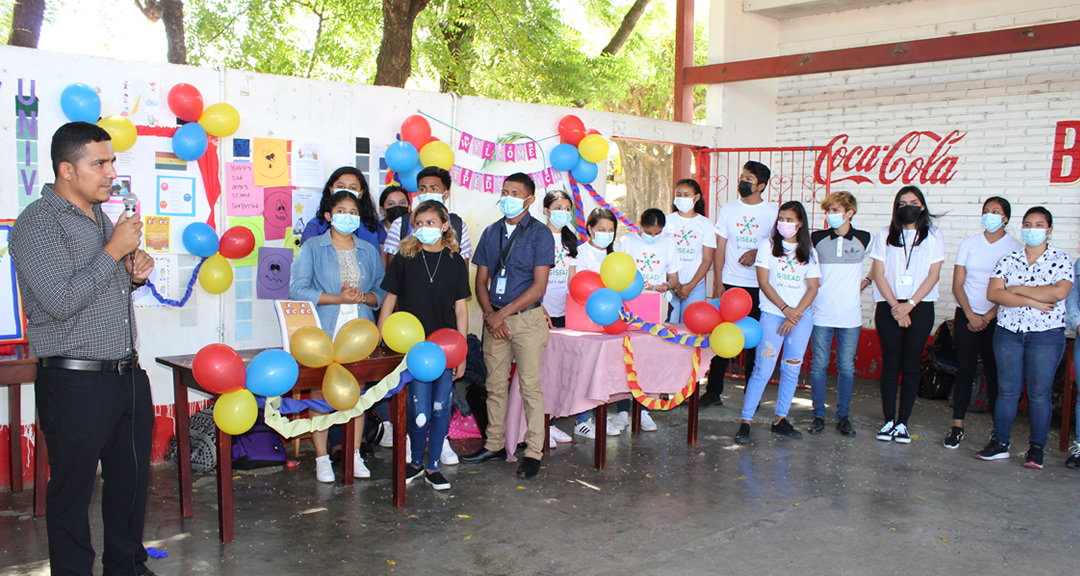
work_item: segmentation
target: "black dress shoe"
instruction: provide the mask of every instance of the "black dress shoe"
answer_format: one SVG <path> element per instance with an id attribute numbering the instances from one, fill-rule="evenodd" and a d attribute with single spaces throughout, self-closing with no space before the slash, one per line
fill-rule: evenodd
<path id="1" fill-rule="evenodd" d="M 811 423 L 807 430 L 810 434 L 815 435 L 819 434 L 823 431 L 825 427 L 825 423 L 823 418 L 819 417 L 814 417 Z"/>
<path id="2" fill-rule="evenodd" d="M 525 457 L 522 462 L 517 472 L 517 476 L 523 478 L 531 478 L 537 476 L 540 470 L 540 460 L 538 460 L 533 458 Z"/>
<path id="3" fill-rule="evenodd" d="M 836 429 L 843 435 L 847 437 L 853 437 L 857 434 L 855 430 L 849 421 L 847 417 L 845 417 L 838 420 L 836 424 Z"/>
<path id="4" fill-rule="evenodd" d="M 481 463 L 491 461 L 505 461 L 507 457 L 507 453 L 505 448 L 497 451 L 491 451 L 486 449 L 482 449 L 474 453 L 460 457 L 460 461 L 471 463 Z"/>
<path id="5" fill-rule="evenodd" d="M 699 399 L 699 407 L 703 408 L 718 405 L 723 405 L 722 397 L 719 394 L 712 391 L 706 391 Z"/>

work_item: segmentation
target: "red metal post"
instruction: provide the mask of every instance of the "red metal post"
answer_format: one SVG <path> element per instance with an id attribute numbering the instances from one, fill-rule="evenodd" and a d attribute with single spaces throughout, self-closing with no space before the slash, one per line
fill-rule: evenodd
<path id="1" fill-rule="evenodd" d="M 686 84 L 685 79 L 687 70 L 694 66 L 694 35 L 695 31 L 694 0 L 676 0 L 676 27 L 674 91 L 673 121 L 680 122 L 693 123 L 693 87 Z M 673 168 L 672 197 L 674 193 L 674 183 L 680 179 L 689 175 L 691 170 L 691 153 L 684 147 L 676 145 L 673 149 L 672 164 Z"/>

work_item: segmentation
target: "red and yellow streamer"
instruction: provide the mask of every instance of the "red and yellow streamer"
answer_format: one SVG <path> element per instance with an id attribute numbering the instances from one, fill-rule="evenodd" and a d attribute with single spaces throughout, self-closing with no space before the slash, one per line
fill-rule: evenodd
<path id="1" fill-rule="evenodd" d="M 693 368 L 690 380 L 686 386 L 675 395 L 665 400 L 649 397 L 642 391 L 634 364 L 634 355 L 629 336 L 624 336 L 623 346 L 625 351 L 624 355 L 628 384 L 633 398 L 649 410 L 669 410 L 678 406 L 687 398 L 695 393 L 698 379 L 700 374 L 700 364 L 701 348 L 695 348 L 692 358 Z"/>

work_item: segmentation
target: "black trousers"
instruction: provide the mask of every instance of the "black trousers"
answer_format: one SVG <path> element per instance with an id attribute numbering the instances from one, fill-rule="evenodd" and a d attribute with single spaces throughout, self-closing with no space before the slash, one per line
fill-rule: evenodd
<path id="1" fill-rule="evenodd" d="M 928 338 L 933 328 L 935 315 L 933 302 L 921 302 L 910 312 L 911 326 L 904 328 L 892 317 L 891 306 L 886 302 L 879 302 L 876 307 L 875 322 L 882 352 L 882 366 L 880 384 L 884 420 L 907 425 L 916 399 L 921 373 L 922 356 Z M 900 388 L 900 408 L 898 418 L 896 412 L 897 384 Z"/>
<path id="2" fill-rule="evenodd" d="M 51 571 L 53 575 L 90 575 L 95 556 L 91 543 L 89 509 L 99 460 L 102 472 L 102 514 L 104 529 L 103 571 L 105 575 L 134 575 L 143 573 L 147 555 L 142 543 L 149 480 L 151 444 L 154 415 L 148 378 L 140 367 L 126 374 L 86 372 L 39 367 L 35 388 L 37 409 L 49 456 L 50 476 L 46 493 L 46 520 Z"/>
<path id="3" fill-rule="evenodd" d="M 714 356 L 710 362 L 709 372 L 707 382 L 706 392 L 723 395 L 725 375 L 728 369 L 730 359 Z M 748 316 L 760 321 L 760 310 L 759 305 L 760 289 L 755 287 L 737 287 L 745 289 L 750 294 L 752 301 L 752 307 Z M 753 349 L 744 352 L 744 376 L 748 378 L 754 368 L 756 355 Z M 738 286 L 724 284 L 726 291 Z"/>
<path id="4" fill-rule="evenodd" d="M 997 370 L 993 346 L 994 333 L 997 326 L 996 320 L 991 322 L 985 329 L 979 332 L 970 332 L 967 318 L 962 308 L 957 307 L 954 318 L 954 338 L 957 354 L 957 370 L 953 393 L 953 419 L 964 420 L 971 399 L 978 358 L 982 359 L 987 385 L 989 412 L 993 413 L 997 392 Z"/>

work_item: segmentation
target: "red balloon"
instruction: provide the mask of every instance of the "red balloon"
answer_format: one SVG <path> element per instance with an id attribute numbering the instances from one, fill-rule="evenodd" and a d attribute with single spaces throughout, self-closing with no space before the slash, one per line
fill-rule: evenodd
<path id="1" fill-rule="evenodd" d="M 168 104 L 170 109 L 177 118 L 189 122 L 197 122 L 201 117 L 203 110 L 203 99 L 198 89 L 192 85 L 185 83 L 181 83 L 173 86 L 170 90 L 168 96 Z"/>
<path id="2" fill-rule="evenodd" d="M 234 226 L 226 231 L 222 236 L 219 242 L 219 251 L 223 257 L 233 259 L 237 259 L 246 257 L 254 250 L 255 244 L 255 240 L 254 235 L 249 228 L 241 226 Z"/>
<path id="3" fill-rule="evenodd" d="M 400 132 L 403 140 L 413 144 L 418 151 L 431 140 L 431 129 L 429 123 L 423 116 L 417 115 L 411 115 L 402 123 Z"/>
<path id="4" fill-rule="evenodd" d="M 683 313 L 683 322 L 691 332 L 698 334 L 711 334 L 715 327 L 721 323 L 721 315 L 717 308 L 707 302 L 699 301 L 691 304 L 687 306 Z"/>
<path id="5" fill-rule="evenodd" d="M 620 318 L 611 324 L 603 327 L 603 329 L 607 334 L 614 335 L 618 335 L 623 333 L 629 328 L 626 322 Z"/>
<path id="6" fill-rule="evenodd" d="M 434 136 L 431 136 L 429 140 L 428 139 L 428 143 L 439 141 L 441 140 Z"/>
<path id="7" fill-rule="evenodd" d="M 572 130 L 565 133 L 560 132 L 561 142 L 570 144 L 577 147 L 583 138 L 584 139 L 586 135 L 585 131 L 581 130 Z"/>
<path id="8" fill-rule="evenodd" d="M 570 132 L 578 131 L 584 134 L 585 128 L 583 121 L 575 115 L 568 115 L 559 120 L 558 131 L 560 135 L 565 139 Z"/>
<path id="9" fill-rule="evenodd" d="M 752 307 L 752 298 L 745 289 L 736 287 L 725 291 L 720 299 L 719 308 L 723 321 L 728 322 L 738 322 L 748 315 Z"/>
<path id="10" fill-rule="evenodd" d="M 598 289 L 605 287 L 599 273 L 586 270 L 587 271 L 577 272 L 569 282 L 569 292 L 574 301 L 583 306 L 584 306 L 590 295 Z"/>
<path id="11" fill-rule="evenodd" d="M 590 128 L 585 131 L 585 135 L 593 135 L 591 134 L 601 135 L 600 131 L 592 128 Z"/>
<path id="12" fill-rule="evenodd" d="M 243 389 L 246 381 L 246 369 L 242 359 L 234 349 L 224 344 L 214 343 L 203 347 L 195 356 L 192 367 L 193 374 L 198 384 L 207 391 L 218 395 Z"/>
<path id="13" fill-rule="evenodd" d="M 437 330 L 430 335 L 427 340 L 436 344 L 443 350 L 447 360 L 446 369 L 453 369 L 465 361 L 468 351 L 468 347 L 466 339 L 461 333 L 454 329 L 446 328 Z"/>

